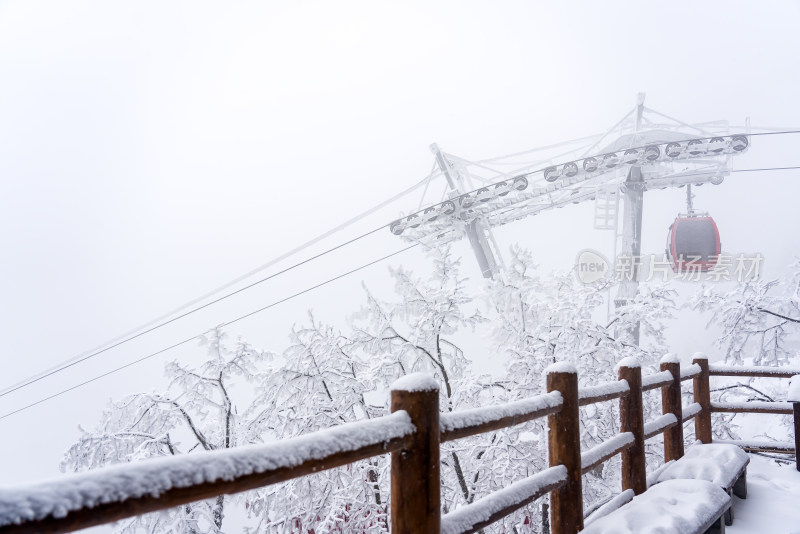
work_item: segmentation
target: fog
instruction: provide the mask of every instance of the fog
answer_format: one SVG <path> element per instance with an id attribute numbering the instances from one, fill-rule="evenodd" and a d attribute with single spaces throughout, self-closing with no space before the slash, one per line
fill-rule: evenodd
<path id="1" fill-rule="evenodd" d="M 0 1 L 0 332 L 4 341 L 0 390 L 64 361 L 215 289 L 367 210 L 426 178 L 434 163 L 428 144 L 473 161 L 605 132 L 646 93 L 648 106 L 691 123 L 726 119 L 732 125 L 800 127 L 797 99 L 800 6 L 795 2 L 677 2 L 644 5 L 636 2 L 311 2 L 47 2 Z M 149 335 L 0 398 L 1 416 L 405 247 L 386 229 Z M 161 368 L 171 357 L 199 362 L 205 350 L 188 344 L 0 420 L 0 469 L 3 485 L 56 476 L 61 455 L 78 434 L 78 425 L 91 426 L 109 398 L 162 386 Z M 732 174 L 722 185 L 697 188 L 695 203 L 715 216 L 726 251 L 762 253 L 765 277 L 777 277 L 800 249 L 796 203 L 800 174 L 795 171 Z M 362 303 L 361 283 L 389 295 L 388 264 L 426 269 L 425 257 L 414 249 L 235 323 L 229 331 L 271 350 L 282 350 L 289 328 L 311 308 L 328 321 L 340 321 Z M 543 271 L 571 268 L 578 251 L 591 247 L 610 255 L 612 236 L 592 228 L 592 205 L 584 204 L 522 220 L 494 231 L 502 251 L 517 243 L 532 250 Z M 646 253 L 662 253 L 668 225 L 684 205 L 684 190 L 669 189 L 646 194 L 642 249 Z M 261 277 L 385 224 L 420 205 L 417 190 L 311 248 L 260 273 Z M 758 138 L 733 167 L 741 169 L 800 165 L 797 134 Z M 675 338 L 678 351 L 709 345 L 696 321 Z M 467 243 L 453 245 L 473 281 L 481 277 Z"/>

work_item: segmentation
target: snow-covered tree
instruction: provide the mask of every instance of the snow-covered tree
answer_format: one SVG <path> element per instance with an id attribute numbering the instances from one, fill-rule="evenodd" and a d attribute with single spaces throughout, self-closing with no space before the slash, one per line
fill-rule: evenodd
<path id="1" fill-rule="evenodd" d="M 800 359 L 800 256 L 789 267 L 787 276 L 782 279 L 767 280 L 755 279 L 735 283 L 732 289 L 723 290 L 705 285 L 689 302 L 694 310 L 711 314 L 708 325 L 717 327 L 720 333 L 715 343 L 725 354 L 725 362 L 734 365 L 797 366 Z M 768 378 L 728 378 L 716 379 L 712 390 L 713 400 L 728 402 L 775 401 L 784 399 L 787 381 Z M 713 428 L 718 437 L 728 439 L 740 439 L 743 432 L 753 437 L 784 440 L 793 425 L 790 417 L 783 417 L 783 428 L 769 429 L 761 425 L 756 435 L 745 421 L 750 416 L 739 414 L 716 414 Z"/>
<path id="2" fill-rule="evenodd" d="M 376 381 L 364 359 L 352 350 L 350 340 L 335 329 L 318 321 L 311 313 L 308 325 L 294 328 L 291 334 L 291 344 L 282 354 L 283 364 L 259 385 L 259 393 L 253 404 L 259 411 L 257 419 L 270 439 L 284 439 L 345 423 L 383 415 L 386 406 L 370 404 L 368 394 L 376 389 Z M 259 521 L 253 532 L 379 532 L 387 530 L 388 497 L 387 462 L 380 457 L 274 485 L 255 491 L 248 502 L 250 515 Z"/>
<path id="3" fill-rule="evenodd" d="M 527 395 L 540 391 L 543 368 L 556 361 L 567 361 L 578 368 L 586 385 L 615 378 L 613 368 L 617 361 L 628 356 L 635 356 L 647 364 L 653 365 L 665 351 L 664 322 L 670 319 L 675 309 L 675 291 L 664 284 L 656 285 L 641 284 L 633 303 L 614 311 L 608 321 L 604 322 L 606 293 L 614 284 L 614 280 L 604 279 L 592 284 L 582 284 L 571 272 L 555 273 L 549 277 L 538 276 L 530 253 L 520 248 L 512 248 L 509 266 L 504 276 L 493 282 L 487 296 L 492 312 L 491 321 L 496 350 L 509 356 L 509 376 L 518 382 L 515 389 Z M 639 324 L 646 344 L 640 347 L 632 343 L 628 333 L 635 324 Z"/>
<path id="4" fill-rule="evenodd" d="M 83 432 L 79 440 L 68 449 L 61 464 L 62 470 L 82 471 L 106 465 L 140 460 L 145 458 L 183 454 L 198 450 L 217 450 L 260 441 L 259 432 L 253 430 L 258 422 L 238 412 L 234 394 L 236 382 L 253 383 L 259 380 L 269 356 L 240 341 L 229 349 L 224 342 L 225 334 L 215 329 L 201 341 L 208 347 L 208 359 L 195 369 L 174 363 L 167 364 L 166 373 L 171 380 L 166 390 L 159 393 L 136 393 L 110 404 L 104 411 L 99 422 L 93 429 Z M 121 522 L 118 529 L 120 533 L 147 532 L 221 532 L 227 498 L 219 495 L 216 499 L 188 505 L 159 514 L 150 514 Z"/>
<path id="5" fill-rule="evenodd" d="M 749 280 L 736 284 L 730 291 L 720 291 L 707 285 L 691 299 L 692 309 L 711 313 L 709 324 L 721 327 L 721 334 L 716 343 L 724 351 L 726 363 L 741 364 L 746 360 L 755 365 L 786 365 L 800 354 L 800 263 L 798 257 L 790 267 L 789 276 L 782 280 Z"/>
<path id="6" fill-rule="evenodd" d="M 365 286 L 366 303 L 342 331 L 326 324 L 310 313 L 306 322 L 292 329 L 289 346 L 280 355 L 257 351 L 242 341 L 229 348 L 222 332 L 214 331 L 206 338 L 210 359 L 195 368 L 173 363 L 166 366 L 171 385 L 163 392 L 134 394 L 108 406 L 98 426 L 86 432 L 64 457 L 63 469 L 82 470 L 113 463 L 284 439 L 353 421 L 381 416 L 388 412 L 388 388 L 399 376 L 418 371 L 431 372 L 440 383 L 440 410 L 450 411 L 515 400 L 543 392 L 543 369 L 555 360 L 568 360 L 579 368 L 583 386 L 614 379 L 614 363 L 630 354 L 653 364 L 663 352 L 661 321 L 668 317 L 673 305 L 671 291 L 663 286 L 643 287 L 635 302 L 602 322 L 606 281 L 593 285 L 580 284 L 569 272 L 540 278 L 528 252 L 514 248 L 509 269 L 484 287 L 482 300 L 470 293 L 456 261 L 446 249 L 433 255 L 432 274 L 425 279 L 403 268 L 390 269 L 396 296 L 384 301 Z M 223 497 L 120 523 L 120 532 L 221 532 L 230 501 L 244 507 L 252 520 L 251 533 L 388 532 L 389 457 L 383 456 L 253 491 L 232 499 Z M 504 430 L 442 444 L 442 502 L 445 513 L 546 468 L 546 433 L 543 420 Z M 587 449 L 617 432 L 617 415 L 601 406 L 583 409 L 582 443 Z M 490 340 L 497 359 L 508 361 L 504 377 L 474 376 L 469 351 L 475 330 Z M 484 530 L 488 532 L 539 532 L 546 514 L 535 504 Z M 587 500 L 598 500 L 618 488 L 618 469 L 610 467 L 588 476 Z M 640 321 L 650 347 L 637 348 L 624 335 L 634 321 Z"/>
<path id="7" fill-rule="evenodd" d="M 456 261 L 446 252 L 434 259 L 433 275 L 424 281 L 403 268 L 391 270 L 398 299 L 383 303 L 366 288 L 367 304 L 353 319 L 350 331 L 343 333 L 309 315 L 307 324 L 292 329 L 289 346 L 280 356 L 257 352 L 241 341 L 232 350 L 225 346 L 223 333 L 214 331 L 208 338 L 209 360 L 196 369 L 171 362 L 166 368 L 171 383 L 165 392 L 135 394 L 108 406 L 96 428 L 86 432 L 67 452 L 61 468 L 81 471 L 103 465 L 293 437 L 343 423 L 386 414 L 388 385 L 402 375 L 420 370 L 432 372 L 442 383 L 442 409 L 475 406 L 487 386 L 471 378 L 468 359 L 450 337 L 460 330 L 473 328 L 484 320 L 472 305 Z M 380 457 L 250 492 L 239 498 L 256 522 L 253 532 L 388 532 L 388 457 Z M 226 503 L 223 497 L 165 513 L 148 515 L 121 524 L 120 532 L 218 532 L 222 527 Z M 461 466 L 463 453 L 454 449 L 445 455 L 444 500 L 447 506 L 474 499 L 473 473 Z M 235 382 L 237 399 L 232 398 Z"/>
<path id="8" fill-rule="evenodd" d="M 555 273 L 548 277 L 539 276 L 530 253 L 520 248 L 512 248 L 508 270 L 490 285 L 487 297 L 491 311 L 490 320 L 495 351 L 508 357 L 507 388 L 509 400 L 531 396 L 544 391 L 544 368 L 557 361 L 566 361 L 578 368 L 581 387 L 616 379 L 615 364 L 626 356 L 636 356 L 643 364 L 643 372 L 655 371 L 657 362 L 666 351 L 664 336 L 665 322 L 671 318 L 675 307 L 675 291 L 667 286 L 641 284 L 634 302 L 615 311 L 611 317 L 604 321 L 607 289 L 613 289 L 614 280 L 604 279 L 592 284 L 582 284 L 571 272 Z M 610 410 L 608 405 L 592 405 L 581 408 L 581 442 L 584 450 L 599 444 L 619 432 L 616 405 Z M 515 438 L 530 440 L 528 448 L 536 448 L 536 453 L 508 471 L 515 478 L 531 466 L 537 471 L 546 467 L 547 450 L 545 421 L 538 421 L 520 429 Z M 619 491 L 619 467 L 612 461 L 585 477 L 584 496 L 589 504 Z M 645 397 L 645 410 L 649 418 L 661 413 L 660 399 Z M 637 322 L 643 335 L 643 346 L 634 345 L 628 334 Z M 651 446 L 651 458 L 656 454 L 655 447 Z"/>
<path id="9" fill-rule="evenodd" d="M 484 322 L 466 289 L 465 280 L 459 273 L 459 261 L 453 259 L 449 250 L 434 254 L 432 276 L 426 281 L 401 268 L 391 271 L 399 300 L 392 302 L 381 302 L 367 290 L 368 305 L 352 321 L 354 333 L 353 348 L 360 351 L 373 363 L 374 374 L 391 380 L 408 373 L 420 371 L 431 372 L 440 382 L 440 407 L 444 412 L 476 406 L 484 389 L 491 388 L 489 381 L 474 377 L 469 371 L 470 361 L 451 337 L 463 328 L 472 329 Z M 474 477 L 464 467 L 465 455 L 483 456 L 480 451 L 458 452 L 464 448 L 462 444 L 443 444 L 443 501 L 446 509 L 460 502 L 471 502 L 475 499 Z"/>

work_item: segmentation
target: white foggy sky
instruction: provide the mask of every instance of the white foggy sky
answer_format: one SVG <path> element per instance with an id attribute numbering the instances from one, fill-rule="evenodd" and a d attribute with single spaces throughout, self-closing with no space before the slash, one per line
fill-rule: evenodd
<path id="1" fill-rule="evenodd" d="M 423 179 L 434 163 L 427 145 L 436 141 L 448 152 L 475 160 L 603 132 L 634 105 L 637 92 L 647 92 L 647 106 L 690 122 L 726 119 L 735 124 L 798 126 L 798 2 L 562 2 L 156 2 L 0 1 L 0 334 L 4 340 L 0 389 L 68 358 L 226 282 Z M 92 425 L 107 399 L 160 384 L 162 364 L 170 357 L 201 358 L 204 352 L 192 346 L 1 421 L 0 464 L 3 484 L 54 474 L 62 452 L 77 435 L 77 424 Z M 774 277 L 799 249 L 797 204 L 798 172 L 732 176 L 721 187 L 697 189 L 697 203 L 718 218 L 725 251 L 762 251 Z M 0 398 L 1 414 L 399 248 L 403 245 L 386 231 L 353 248 L 197 317 L 20 393 Z M 496 231 L 502 249 L 516 242 L 532 249 L 545 268 L 566 267 L 580 248 L 609 246 L 610 236 L 591 230 L 591 205 L 544 214 Z M 273 350 L 281 350 L 288 327 L 312 306 L 332 320 L 360 305 L 359 280 L 373 287 L 388 281 L 384 264 L 240 324 L 231 330 Z M 643 251 L 662 252 L 667 227 L 683 203 L 681 190 L 647 193 Z M 736 168 L 800 164 L 797 136 L 758 139 Z M 417 206 L 418 196 L 395 205 L 386 217 Z M 423 266 L 416 252 L 389 263 Z M 389 220 L 378 218 L 349 231 L 352 236 Z M 480 277 L 468 255 L 463 266 L 473 278 Z"/>

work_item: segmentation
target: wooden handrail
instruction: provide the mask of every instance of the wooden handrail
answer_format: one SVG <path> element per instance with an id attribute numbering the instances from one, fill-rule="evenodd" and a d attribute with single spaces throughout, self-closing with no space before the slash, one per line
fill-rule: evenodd
<path id="1" fill-rule="evenodd" d="M 709 376 L 748 376 L 784 378 L 800 374 L 800 370 L 710 365 L 705 357 L 696 357 L 692 365 L 682 369 L 676 357 L 664 357 L 659 372 L 643 377 L 637 361 L 620 361 L 618 380 L 579 389 L 575 369 L 559 363 L 548 369 L 546 394 L 500 405 L 440 414 L 438 384 L 430 377 L 406 377 L 392 387 L 392 415 L 349 424 L 274 443 L 151 460 L 74 475 L 51 483 L 0 491 L 0 533 L 52 533 L 72 531 L 225 494 L 254 489 L 383 454 L 392 453 L 391 503 L 392 531 L 396 533 L 473 533 L 551 492 L 551 530 L 553 534 L 575 534 L 583 527 L 582 476 L 617 454 L 622 454 L 622 487 L 640 493 L 646 489 L 644 441 L 663 433 L 665 463 L 683 456 L 683 422 L 695 418 L 695 434 L 702 442 L 711 442 L 711 412 L 794 414 L 796 427 L 800 429 L 800 403 L 778 402 L 723 403 L 710 401 Z M 441 517 L 440 510 L 439 443 L 506 428 L 546 416 L 548 420 L 549 459 L 551 467 Z M 621 432 L 581 455 L 579 407 L 619 398 Z M 647 423 L 643 421 L 642 392 L 661 389 L 662 415 Z M 794 452 L 789 443 L 736 443 L 746 449 Z M 693 379 L 695 403 L 682 407 L 681 382 Z M 51 509 L 30 504 L 43 492 L 54 498 Z M 124 491 L 126 481 L 134 481 L 140 489 Z M 80 488 L 101 484 L 88 492 Z"/>
<path id="2" fill-rule="evenodd" d="M 0 533 L 60 533 L 85 528 L 226 494 L 241 492 L 288 480 L 400 449 L 407 446 L 409 439 L 415 433 L 411 418 L 403 411 L 388 416 L 339 426 L 280 442 L 143 461 L 139 463 L 114 466 L 53 481 L 15 488 L 8 495 L 19 505 L 16 514 L 5 514 L 0 517 Z M 48 509 L 40 504 L 42 494 L 55 504 Z M 5 511 L 9 506 L 0 506 Z"/>
<path id="3" fill-rule="evenodd" d="M 458 509 L 442 517 L 442 534 L 467 534 L 476 532 L 553 491 L 563 488 L 567 482 L 567 469 L 563 466 L 556 466 L 511 484 L 507 487 L 497 491 L 486 497 Z"/>
<path id="4" fill-rule="evenodd" d="M 560 410 L 563 404 L 563 400 L 559 391 L 540 395 L 531 398 L 495 406 L 484 407 L 441 414 L 440 419 L 440 441 L 444 442 L 484 433 L 509 427 L 556 413 Z"/>
<path id="5" fill-rule="evenodd" d="M 710 402 L 706 411 L 710 419 L 710 413 L 748 413 L 793 415 L 794 437 L 794 448 L 784 443 L 757 443 L 744 441 L 735 442 L 745 450 L 750 451 L 776 452 L 783 453 L 795 453 L 796 471 L 800 471 L 800 415 L 800 399 L 794 397 L 788 402 L 775 402 L 753 401 L 742 403 Z M 800 374 L 800 368 L 778 368 L 762 366 L 733 366 L 718 364 L 708 364 L 706 359 L 706 372 L 707 376 L 770 378 L 792 378 Z"/>
<path id="6" fill-rule="evenodd" d="M 611 458 L 632 446 L 634 442 L 634 438 L 633 434 L 629 432 L 618 434 L 606 441 L 584 453 L 581 454 L 582 474 L 585 474 Z"/>
<path id="7" fill-rule="evenodd" d="M 648 440 L 678 425 L 678 419 L 672 414 L 664 414 L 656 419 L 644 425 L 644 440 Z"/>
<path id="8" fill-rule="evenodd" d="M 702 410 L 702 406 L 697 403 L 693 403 L 688 406 L 682 409 L 681 413 L 682 417 L 682 421 L 684 422 L 695 417 Z"/>
<path id="9" fill-rule="evenodd" d="M 709 376 L 739 376 L 750 377 L 773 378 L 790 378 L 796 375 L 800 375 L 800 369 L 796 368 L 787 368 L 760 366 L 729 366 L 717 364 L 709 364 Z"/>
<path id="10" fill-rule="evenodd" d="M 672 373 L 667 370 L 662 370 L 661 372 L 642 377 L 642 391 L 644 392 L 656 389 L 673 383 L 674 379 Z"/>
<path id="11" fill-rule="evenodd" d="M 749 413 L 774 414 L 793 415 L 793 403 L 787 402 L 776 402 L 754 401 L 743 403 L 737 403 L 717 402 L 711 402 L 711 413 Z"/>
<path id="12" fill-rule="evenodd" d="M 764 440 L 715 440 L 715 443 L 724 443 L 737 445 L 746 451 L 767 452 L 781 454 L 794 453 L 795 449 L 795 443 L 791 442 L 776 442 Z"/>
<path id="13" fill-rule="evenodd" d="M 695 378 L 701 374 L 702 370 L 698 364 L 694 363 L 685 369 L 681 369 L 681 373 L 680 377 L 681 381 L 684 381 Z"/>
<path id="14" fill-rule="evenodd" d="M 579 406 L 583 406 L 616 399 L 629 395 L 630 389 L 628 383 L 624 380 L 617 380 L 608 382 L 594 386 L 585 387 L 579 391 Z"/>

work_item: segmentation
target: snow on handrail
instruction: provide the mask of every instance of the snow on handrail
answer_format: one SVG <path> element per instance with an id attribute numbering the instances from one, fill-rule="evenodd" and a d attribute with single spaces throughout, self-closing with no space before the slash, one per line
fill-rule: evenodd
<path id="1" fill-rule="evenodd" d="M 593 386 L 586 387 L 579 390 L 579 406 L 583 406 L 622 397 L 628 394 L 630 390 L 628 382 L 623 379 L 603 383 Z"/>
<path id="2" fill-rule="evenodd" d="M 667 429 L 678 424 L 677 419 L 674 414 L 670 413 L 669 414 L 665 414 L 658 417 L 652 421 L 645 423 L 644 428 L 644 439 L 647 440 L 657 435 Z"/>
<path id="3" fill-rule="evenodd" d="M 782 414 L 789 415 L 793 414 L 793 407 L 791 402 L 775 402 L 761 401 L 739 402 L 719 402 L 711 401 L 711 412 L 738 413 L 754 413 L 777 414 Z"/>
<path id="4" fill-rule="evenodd" d="M 709 364 L 709 374 L 712 376 L 736 376 L 759 377 L 790 378 L 795 375 L 800 375 L 800 368 L 780 367 L 752 366 L 737 366 L 718 364 Z"/>
<path id="5" fill-rule="evenodd" d="M 698 403 L 695 402 L 688 406 L 682 409 L 682 421 L 684 422 L 690 419 L 695 416 L 702 411 L 702 406 Z"/>
<path id="6" fill-rule="evenodd" d="M 548 493 L 563 486 L 567 481 L 567 469 L 562 464 L 544 470 L 523 480 L 518 481 L 475 502 L 457 509 L 443 516 L 441 522 L 441 534 L 463 534 L 477 531 Z"/>
<path id="7" fill-rule="evenodd" d="M 416 431 L 406 411 L 399 411 L 387 416 L 345 424 L 277 442 L 161 458 L 103 468 L 50 481 L 0 489 L 0 527 L 41 521 L 62 520 L 71 514 L 83 514 L 81 528 L 158 510 L 223 494 L 245 491 L 396 450 L 403 446 L 407 437 Z"/>
<path id="8" fill-rule="evenodd" d="M 674 380 L 672 373 L 668 371 L 661 371 L 661 372 L 642 377 L 642 391 L 646 391 L 670 384 Z"/>
<path id="9" fill-rule="evenodd" d="M 544 394 L 504 404 L 440 414 L 440 441 L 444 442 L 508 427 L 558 412 L 563 404 L 563 397 L 559 391 Z"/>
<path id="10" fill-rule="evenodd" d="M 702 371 L 698 364 L 691 364 L 685 368 L 681 368 L 681 381 L 683 381 L 698 376 Z"/>
<path id="11" fill-rule="evenodd" d="M 584 474 L 600 464 L 631 446 L 634 442 L 634 435 L 630 432 L 625 432 L 616 435 L 608 440 L 581 454 L 581 468 L 582 474 Z"/>
<path id="12" fill-rule="evenodd" d="M 749 450 L 758 451 L 768 451 L 795 452 L 795 442 L 783 441 L 755 440 L 732 440 L 714 439 L 712 443 L 722 443 L 736 445 L 747 451 Z"/>
<path id="13" fill-rule="evenodd" d="M 16 487 L 0 488 L 0 532 L 62 532 L 89 527 L 221 495 L 246 491 L 410 447 L 419 435 L 408 412 L 400 410 L 391 415 L 343 425 L 298 437 L 271 443 L 147 460 L 136 463 L 113 466 L 50 481 Z M 440 414 L 439 437 L 442 442 L 503 428 L 548 415 L 559 414 L 551 419 L 551 438 L 567 427 L 574 436 L 579 432 L 579 419 L 562 411 L 565 401 L 560 391 L 500 405 Z M 571 492 L 570 498 L 580 499 L 580 484 L 577 493 L 566 484 L 567 467 L 557 465 L 454 511 L 442 518 L 443 533 L 473 532 L 507 515 L 556 488 Z M 563 390 L 570 408 L 629 395 L 630 387 L 626 380 L 613 381 L 577 390 L 577 377 L 572 377 Z M 793 414 L 792 402 L 755 402 L 741 403 L 712 402 L 707 411 L 698 402 L 682 408 L 681 419 L 685 421 L 700 414 L 705 418 L 708 411 Z M 631 431 L 617 435 L 580 455 L 580 472 L 585 473 L 624 450 L 639 455 L 637 462 L 644 466 L 643 452 L 631 447 L 635 440 Z M 719 376 L 760 376 L 785 377 L 800 374 L 800 370 L 712 365 L 709 374 Z M 721 443 L 734 443 L 746 449 L 794 452 L 794 444 L 786 442 L 738 442 L 712 440 Z M 676 416 L 669 412 L 644 425 L 645 439 L 649 438 L 678 423 Z M 672 383 L 673 375 L 666 371 L 643 377 L 643 391 Z M 416 376 L 399 385 L 410 391 L 431 392 L 434 383 Z M 573 442 L 568 431 L 554 450 L 568 449 L 571 455 L 555 462 L 570 465 L 580 451 L 566 445 Z M 412 470 L 410 480 L 424 480 L 429 474 L 425 462 Z M 681 380 L 695 377 L 703 371 L 694 363 L 681 371 Z M 414 484 L 404 483 L 402 468 L 396 480 L 399 487 L 416 488 Z M 406 509 L 406 523 L 413 524 Z M 708 390 L 707 375 L 702 381 Z M 556 368 L 557 372 L 566 373 L 565 368 Z M 393 471 L 395 459 L 405 455 L 393 455 Z M 580 513 L 580 506 L 570 506 Z"/>

